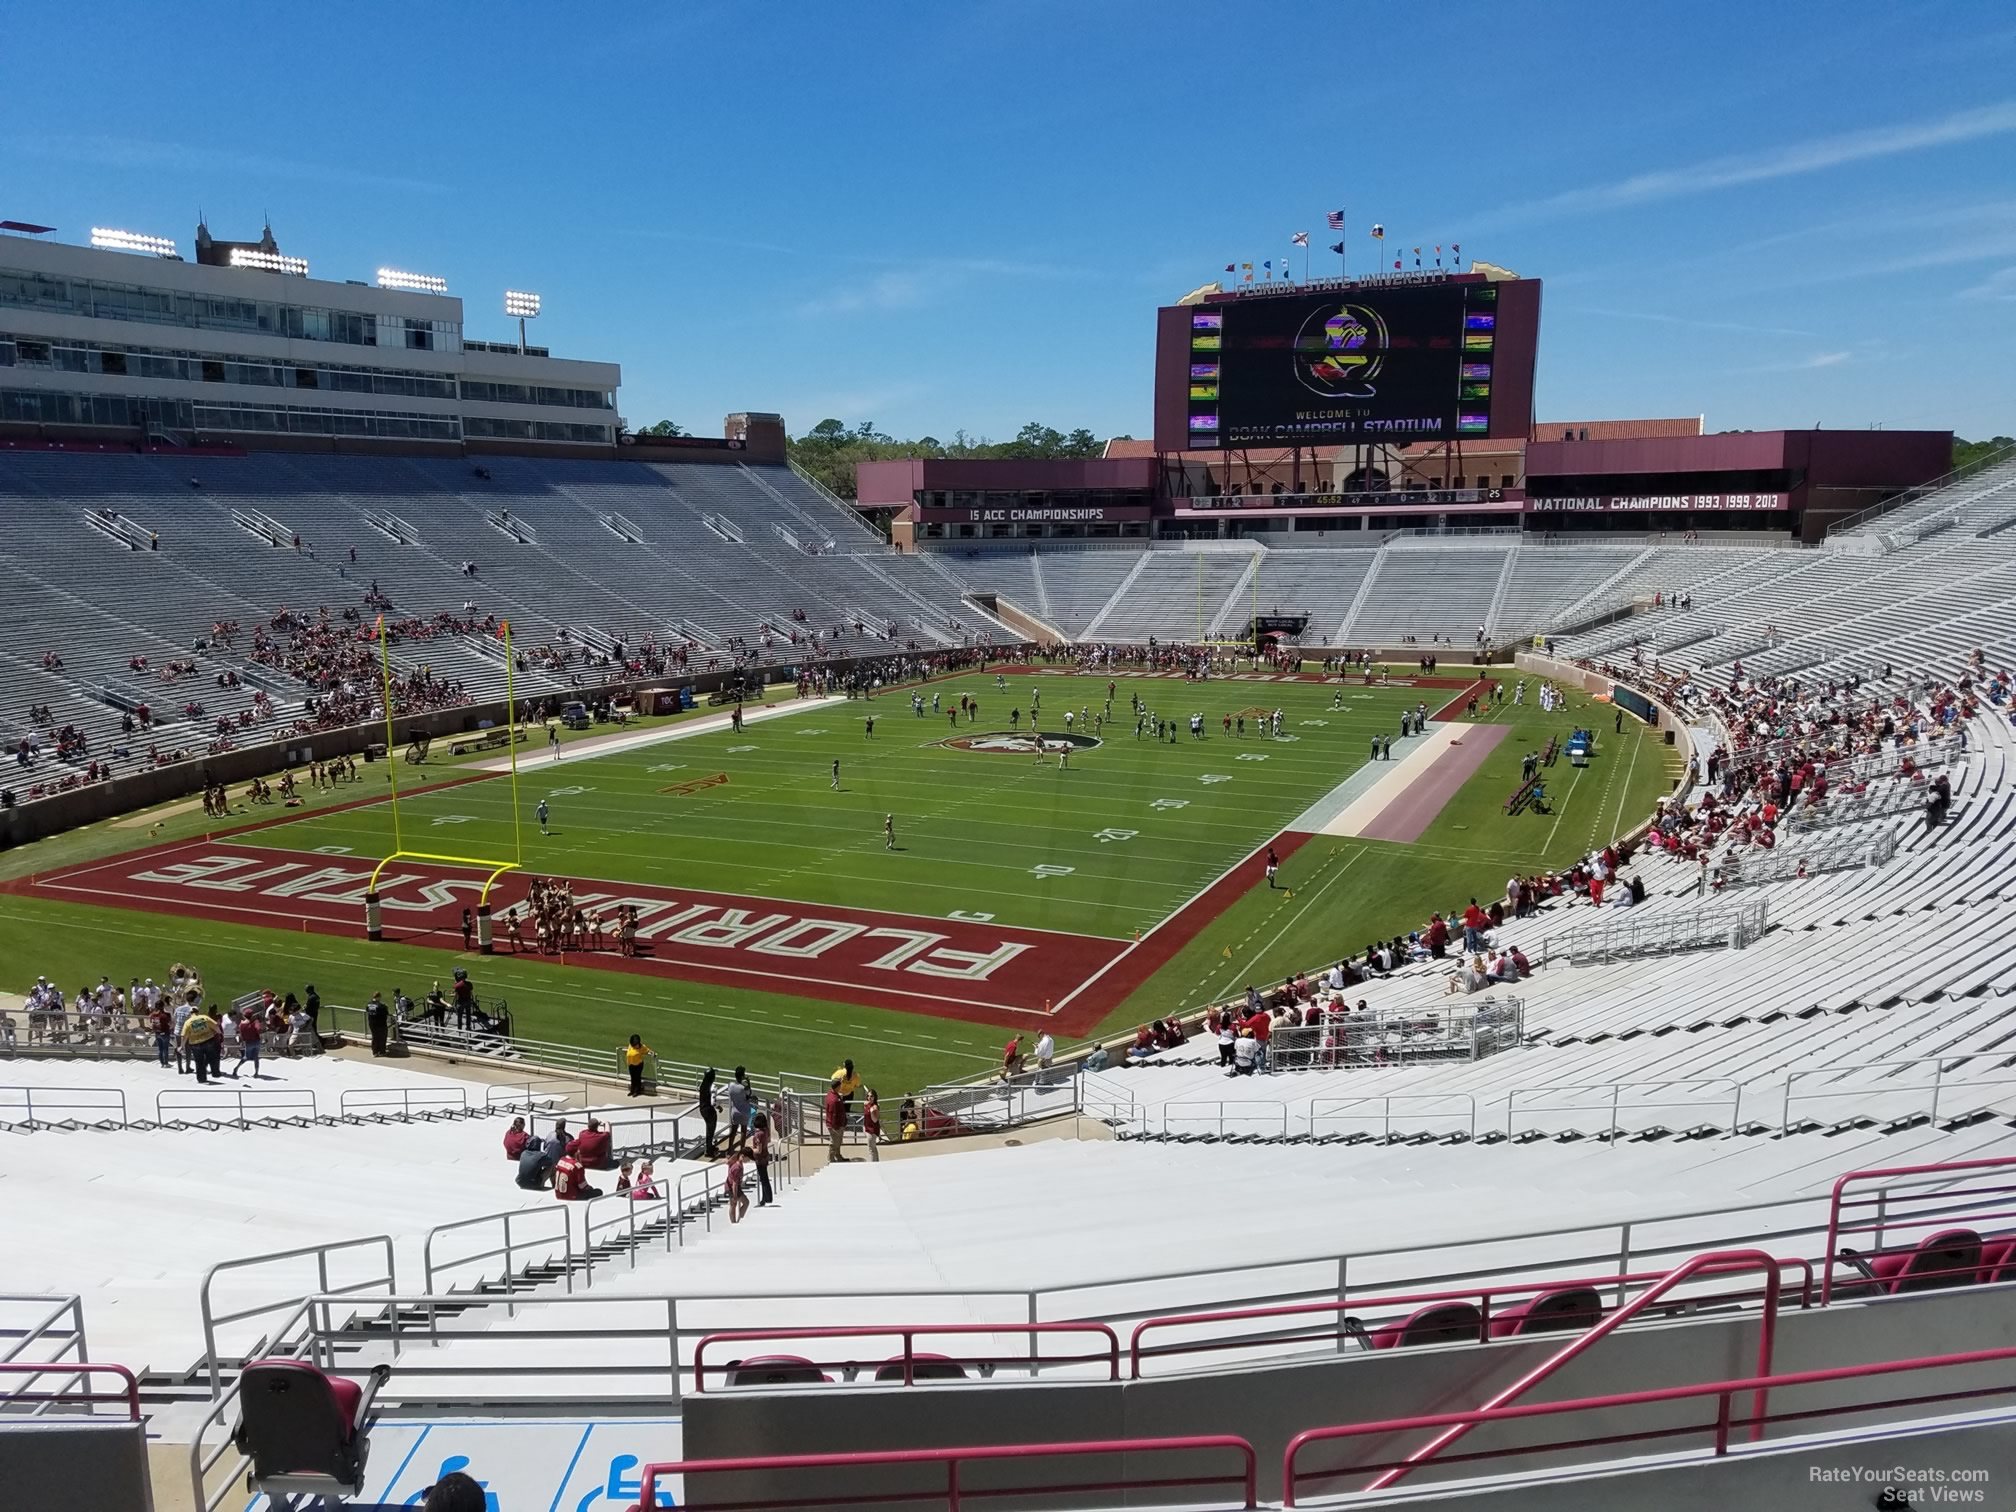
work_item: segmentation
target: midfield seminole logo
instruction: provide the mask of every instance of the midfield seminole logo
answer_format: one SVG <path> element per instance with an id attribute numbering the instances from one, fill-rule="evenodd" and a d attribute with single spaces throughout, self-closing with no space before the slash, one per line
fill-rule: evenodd
<path id="1" fill-rule="evenodd" d="M 944 747 L 975 752 L 1032 755 L 1036 753 L 1039 739 L 1043 750 L 1053 752 L 1067 748 L 1082 750 L 1092 748 L 1103 743 L 1098 737 L 1047 731 L 1038 732 L 996 731 L 982 734 L 962 735 L 937 742 Z"/>

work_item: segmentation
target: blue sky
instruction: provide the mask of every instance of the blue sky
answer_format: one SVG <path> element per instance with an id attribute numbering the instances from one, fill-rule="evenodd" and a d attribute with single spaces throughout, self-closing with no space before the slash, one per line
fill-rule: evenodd
<path id="1" fill-rule="evenodd" d="M 189 238 L 200 207 L 219 236 L 255 236 L 262 212 L 319 276 L 369 278 L 382 263 L 443 275 L 468 304 L 471 336 L 505 338 L 501 289 L 532 287 L 548 299 L 536 336 L 559 354 L 620 360 L 626 417 L 712 431 L 730 409 L 779 409 L 796 432 L 829 415 L 906 435 L 1009 435 L 1025 421 L 1148 435 L 1154 310 L 1238 260 L 1277 256 L 1332 208 L 1347 208 L 1353 266 L 1372 266 L 1374 221 L 1398 244 L 1446 242 L 1546 282 L 1538 403 L 1543 420 L 1706 413 L 1711 429 L 1883 425 L 2016 433 L 2016 389 L 2005 354 L 2016 325 L 2016 9 L 2004 3 L 1356 4 L 1203 5 L 1106 0 L 624 5 L 96 4 L 22 7 L 8 20 L 8 90 L 0 99 L 0 217 L 43 221 L 82 241 L 93 223 Z"/>

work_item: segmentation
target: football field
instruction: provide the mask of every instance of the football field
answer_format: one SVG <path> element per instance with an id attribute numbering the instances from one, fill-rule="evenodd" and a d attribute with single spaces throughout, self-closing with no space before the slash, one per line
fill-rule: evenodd
<path id="1" fill-rule="evenodd" d="M 1579 718 L 1507 706 L 1479 717 L 1507 726 L 1476 739 L 1459 791 L 1439 795 L 1408 844 L 1338 832 L 1335 811 L 1386 773 L 1405 785 L 1408 753 L 1435 737 L 1398 738 L 1403 709 L 1464 715 L 1468 676 L 1394 687 L 1256 675 L 1207 681 L 1017 669 L 761 710 L 737 733 L 713 717 L 561 749 L 521 745 L 516 785 L 493 758 L 408 787 L 396 808 L 368 782 L 295 814 L 260 806 L 225 824 L 37 872 L 0 901 L 0 934 L 67 917 L 79 932 L 187 942 L 133 971 L 156 976 L 170 958 L 241 952 L 267 958 L 248 987 L 320 971 L 324 998 L 343 1002 L 440 978 L 462 953 L 461 916 L 481 895 L 480 870 L 396 859 L 377 877 L 386 941 L 365 942 L 363 900 L 375 867 L 395 850 L 523 861 L 494 890 L 498 954 L 462 957 L 485 991 L 508 996 L 523 1033 L 580 1044 L 638 1031 L 677 1059 L 772 1057 L 782 1069 L 821 1070 L 849 1043 L 878 1042 L 918 1085 L 991 1060 L 1006 1029 L 1072 1038 L 1350 952 L 1472 892 L 1497 892 L 1507 872 L 1560 862 L 1642 818 L 1670 778 L 1670 761 L 1638 726 L 1603 742 L 1589 772 L 1561 770 L 1552 819 L 1496 813 L 1524 755 Z M 506 922 L 534 875 L 566 879 L 587 910 L 636 909 L 640 952 L 541 950 L 530 928 L 514 954 Z M 1374 736 L 1393 737 L 1391 760 L 1370 763 Z M 1270 846 L 1283 862 L 1271 889 L 1261 866 Z M 1578 698 L 1581 723 L 1611 714 Z"/>

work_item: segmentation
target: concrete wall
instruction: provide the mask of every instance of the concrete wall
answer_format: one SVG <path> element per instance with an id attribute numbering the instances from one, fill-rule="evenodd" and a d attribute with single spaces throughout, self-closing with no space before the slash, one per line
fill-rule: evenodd
<path id="1" fill-rule="evenodd" d="M 153 1508 L 143 1424 L 121 1421 L 86 1421 L 56 1418 L 0 1424 L 0 1505 L 26 1512 L 148 1512 Z"/>
<path id="2" fill-rule="evenodd" d="M 689 1394 L 683 1401 L 685 1453 L 699 1458 L 1229 1433 L 1244 1437 L 1259 1451 L 1262 1499 L 1279 1498 L 1281 1456 L 1293 1434 L 1315 1425 L 1369 1421 L 1472 1407 L 1560 1349 L 1565 1338 L 1371 1353 L 1356 1350 L 1285 1363 L 1116 1383 L 934 1384 L 915 1388 L 856 1386 Z M 1786 1312 L 1780 1320 L 1772 1369 L 1780 1373 L 2016 1345 L 2015 1287 L 1896 1297 L 1873 1304 Z M 1756 1371 L 1759 1321 L 1746 1316 L 1629 1328 L 1604 1340 L 1522 1400 L 1539 1402 L 1745 1377 Z M 1463 1442 L 1469 1452 L 1709 1421 L 1714 1408 L 1684 1403 L 1606 1411 L 1475 1430 Z M 1905 1388 L 1881 1377 L 1779 1394 L 1778 1407 L 1791 1410 L 2011 1382 L 2008 1368 L 1977 1367 Z M 772 1472 L 689 1478 L 685 1503 L 694 1507 L 806 1493 L 807 1480 Z M 1541 1452 L 1489 1468 L 1493 1473 L 1709 1445 L 1706 1432 L 1606 1450 Z M 1345 1440 L 1308 1453 L 1300 1468 L 1338 1468 L 1406 1453 L 1428 1436 L 1418 1432 L 1397 1438 Z M 1038 1472 L 1052 1479 L 1103 1479 L 1120 1474 L 1189 1473 L 1145 1457 L 1133 1466 L 1093 1461 Z M 848 1492 L 873 1495 L 925 1484 L 912 1466 L 848 1473 Z M 1028 1484 L 1030 1468 L 992 1464 L 961 1471 L 962 1487 Z M 1453 1468 L 1416 1472 L 1409 1484 L 1456 1477 Z M 1108 1493 L 1055 1505 L 1115 1505 L 1121 1499 Z M 1880 1420 L 1859 1414 L 1828 1421 L 1835 1429 Z M 1317 1489 L 1342 1492 L 1361 1482 L 1349 1477 Z M 820 1472 L 814 1483 L 838 1492 L 833 1472 Z M 864 1341 L 862 1353 L 874 1358 L 877 1341 Z"/>

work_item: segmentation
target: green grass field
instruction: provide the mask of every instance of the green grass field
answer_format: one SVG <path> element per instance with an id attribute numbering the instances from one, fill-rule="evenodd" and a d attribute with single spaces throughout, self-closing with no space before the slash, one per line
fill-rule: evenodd
<path id="1" fill-rule="evenodd" d="M 980 719 L 959 721 L 958 737 L 1024 727 L 1039 687 L 1044 731 L 1062 732 L 1064 709 L 1104 715 L 1106 678 L 1014 676 L 1003 693 L 990 673 L 926 685 L 926 714 L 913 716 L 905 688 L 872 700 L 810 705 L 732 732 L 704 733 L 613 755 L 573 754 L 554 764 L 536 743 L 521 747 L 517 828 L 531 872 L 891 911 L 931 919 L 986 914 L 1003 924 L 1123 940 L 1154 927 L 1362 766 L 1373 734 L 1395 732 L 1401 708 L 1447 701 L 1452 691 L 1297 683 L 1120 678 L 1101 741 L 1070 761 L 947 747 L 960 693 L 979 700 Z M 1317 836 L 1291 857 L 1273 892 L 1259 878 L 1106 1021 L 1111 1028 L 1330 959 L 1501 885 L 1509 872 L 1558 865 L 1642 819 L 1676 774 L 1675 755 L 1633 720 L 1616 736 L 1609 707 L 1577 697 L 1568 711 L 1545 717 L 1531 704 L 1479 716 L 1509 724 L 1507 736 L 1415 845 Z M 508 995 L 523 1033 L 578 1044 L 609 1045 L 637 1030 L 666 1056 L 816 1073 L 851 1054 L 887 1092 L 980 1071 L 997 1057 L 1002 1030 L 949 1018 L 503 956 L 466 959 L 485 993 Z M 159 975 L 172 960 L 195 960 L 226 991 L 315 980 L 326 1001 L 360 1003 L 372 990 L 423 989 L 458 961 L 445 951 L 15 896 L 0 896 L 0 947 L 23 978 Z M 510 855 L 516 840 L 509 779 L 440 788 L 467 766 L 400 767 L 405 847 L 468 856 Z M 320 799 L 291 823 L 241 837 L 256 848 L 382 856 L 393 847 L 388 804 L 330 812 L 331 803 L 382 794 L 383 769 L 365 768 L 369 781 Z M 0 875 L 17 876 L 206 832 L 216 822 L 188 812 L 98 826 L 10 853 Z M 1595 725 L 1602 740 L 1588 769 L 1556 769 L 1550 816 L 1501 814 L 1524 754 L 1577 722 Z M 1169 719 L 1205 715 L 1207 740 L 1135 738 L 1132 695 Z M 1279 706 L 1287 739 L 1224 737 L 1222 714 Z M 541 837 L 529 810 L 542 795 L 552 805 L 552 835 Z M 895 814 L 899 850 L 884 849 L 883 815 Z"/>

